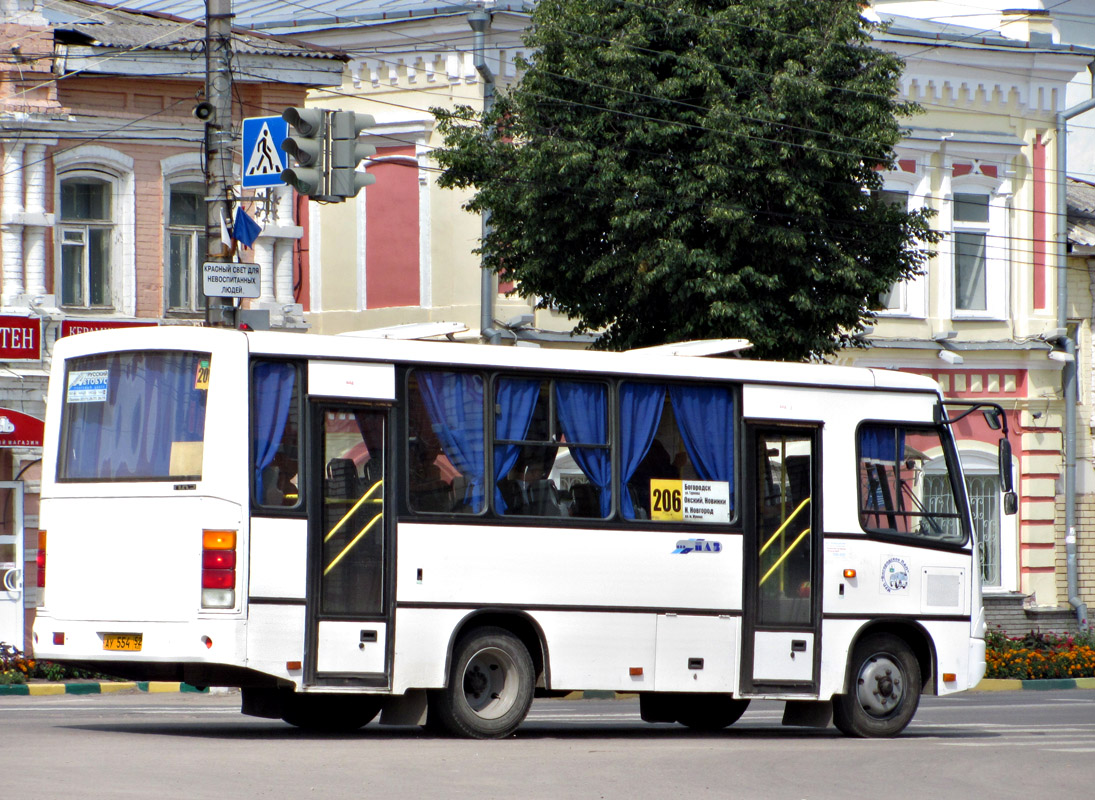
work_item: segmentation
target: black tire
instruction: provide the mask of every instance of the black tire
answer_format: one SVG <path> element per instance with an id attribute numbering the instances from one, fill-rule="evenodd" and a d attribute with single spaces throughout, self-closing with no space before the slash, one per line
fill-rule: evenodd
<path id="1" fill-rule="evenodd" d="M 835 726 L 847 736 L 862 738 L 885 738 L 895 736 L 902 732 L 912 719 L 918 707 L 922 683 L 919 663 L 908 645 L 903 639 L 891 634 L 871 634 L 859 641 L 854 649 L 847 693 L 833 697 L 833 713 Z"/>
<path id="2" fill-rule="evenodd" d="M 337 694 L 296 693 L 286 697 L 282 717 L 285 722 L 308 731 L 327 733 L 344 733 L 354 731 L 366 725 L 376 717 L 382 707 L 382 698 L 369 696 Z"/>
<path id="3" fill-rule="evenodd" d="M 447 686 L 442 690 L 431 692 L 428 719 L 439 723 L 451 734 L 467 738 L 487 739 L 507 737 L 522 723 L 533 701 L 535 673 L 533 663 L 525 645 L 510 632 L 497 627 L 483 627 L 461 637 L 455 644 Z"/>
<path id="4" fill-rule="evenodd" d="M 678 722 L 693 730 L 710 732 L 722 730 L 740 719 L 748 707 L 750 701 L 719 694 L 681 694 L 676 714 Z"/>

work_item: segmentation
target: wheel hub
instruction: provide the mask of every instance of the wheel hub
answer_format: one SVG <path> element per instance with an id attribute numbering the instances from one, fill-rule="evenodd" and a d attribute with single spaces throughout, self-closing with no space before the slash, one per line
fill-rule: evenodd
<path id="1" fill-rule="evenodd" d="M 876 717 L 885 717 L 895 712 L 904 697 L 904 676 L 901 669 L 895 661 L 886 655 L 876 655 L 866 661 L 860 673 L 858 680 L 857 697 L 864 710 L 869 714 Z"/>

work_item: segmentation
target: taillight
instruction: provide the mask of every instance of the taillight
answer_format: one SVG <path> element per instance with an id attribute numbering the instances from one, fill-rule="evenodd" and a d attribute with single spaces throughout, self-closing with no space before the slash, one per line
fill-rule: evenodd
<path id="1" fill-rule="evenodd" d="M 233 608 L 235 604 L 236 531 L 228 530 L 203 530 L 202 576 L 202 608 Z"/>
<path id="2" fill-rule="evenodd" d="M 45 589 L 46 552 L 47 532 L 41 529 L 38 534 L 38 546 L 36 558 L 36 585 L 38 589 Z M 43 604 L 43 596 L 44 592 L 38 592 L 37 603 L 41 607 Z"/>

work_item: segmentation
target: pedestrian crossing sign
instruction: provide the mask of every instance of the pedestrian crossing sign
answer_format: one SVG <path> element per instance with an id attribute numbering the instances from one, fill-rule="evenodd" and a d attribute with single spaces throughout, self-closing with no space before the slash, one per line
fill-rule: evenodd
<path id="1" fill-rule="evenodd" d="M 288 135 L 288 123 L 278 116 L 247 118 L 243 120 L 242 135 L 242 150 L 243 154 L 242 185 L 245 189 L 285 185 L 279 174 L 290 165 L 287 156 L 281 148 L 282 143 Z"/>

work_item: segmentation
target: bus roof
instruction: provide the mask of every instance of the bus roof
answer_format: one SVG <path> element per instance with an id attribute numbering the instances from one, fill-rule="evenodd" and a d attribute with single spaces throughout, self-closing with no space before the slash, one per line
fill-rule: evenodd
<path id="1" fill-rule="evenodd" d="M 828 365 L 665 354 L 650 350 L 616 352 L 486 345 L 420 340 L 396 340 L 272 331 L 246 332 L 187 326 L 164 326 L 153 328 L 106 330 L 59 340 L 57 355 L 67 356 L 108 350 L 147 349 L 212 348 L 219 337 L 246 337 L 250 353 L 260 355 L 415 364 L 426 364 L 609 375 L 628 375 L 664 378 L 693 378 L 758 383 L 816 386 L 820 388 L 885 389 L 939 394 L 939 385 L 927 376 L 893 370 Z"/>

